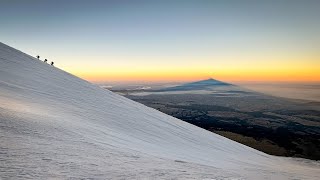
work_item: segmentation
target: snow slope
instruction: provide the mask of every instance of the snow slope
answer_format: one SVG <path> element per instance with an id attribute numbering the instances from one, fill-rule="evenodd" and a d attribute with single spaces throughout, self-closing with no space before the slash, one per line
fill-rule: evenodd
<path id="1" fill-rule="evenodd" d="M 60 179 L 68 178 L 119 179 L 261 179 L 320 179 L 320 167 L 318 162 L 300 159 L 284 158 L 271 156 L 245 146 L 177 119 L 108 91 L 40 61 L 19 51 L 0 43 L 0 179 L 24 179 L 28 178 L 37 179 L 55 178 Z"/>

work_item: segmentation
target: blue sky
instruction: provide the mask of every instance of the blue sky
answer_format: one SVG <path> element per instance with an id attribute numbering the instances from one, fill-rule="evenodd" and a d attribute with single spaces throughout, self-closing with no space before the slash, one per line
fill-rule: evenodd
<path id="1" fill-rule="evenodd" d="M 303 71 L 310 71 L 310 67 L 319 66 L 320 33 L 320 1 L 299 1 L 295 0 L 287 1 L 200 1 L 179 0 L 175 1 L 96 1 L 68 0 L 64 1 L 30 0 L 23 1 L 11 0 L 0 0 L 0 22 L 1 26 L 0 35 L 1 41 L 33 55 L 39 54 L 43 57 L 55 60 L 58 67 L 93 81 L 97 76 L 99 80 L 124 80 L 132 77 L 136 80 L 144 80 L 143 76 L 154 77 L 160 81 L 163 74 L 165 79 L 184 79 L 192 79 L 189 74 L 194 74 L 195 79 L 216 74 L 221 78 L 232 79 L 236 80 L 237 72 L 247 71 L 254 74 L 253 70 L 247 69 L 248 65 L 257 67 L 264 66 L 270 66 L 270 72 L 282 70 L 274 70 L 272 66 L 286 66 L 290 64 L 294 66 L 291 70 L 284 67 L 285 72 L 299 73 L 298 67 L 304 67 Z M 268 75 L 264 72 L 261 79 L 268 79 Z M 319 74 L 314 74 L 312 80 L 319 78 Z M 175 69 L 181 75 L 174 75 Z M 133 67 L 137 71 L 130 71 Z M 267 68 L 260 71 L 269 71 Z M 307 80 L 309 76 L 301 79 Z"/>

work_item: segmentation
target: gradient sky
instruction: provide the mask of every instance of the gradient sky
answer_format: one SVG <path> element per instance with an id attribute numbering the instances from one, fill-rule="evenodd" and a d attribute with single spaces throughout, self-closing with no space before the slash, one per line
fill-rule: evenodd
<path id="1" fill-rule="evenodd" d="M 196 0 L 192 1 L 185 0 L 169 1 L 164 0 L 152 1 L 116 0 L 112 1 L 80 0 L 0 0 L 0 41 L 34 56 L 39 55 L 43 58 L 55 61 L 56 66 L 71 73 L 91 81 L 184 81 L 201 79 L 210 77 L 228 81 L 320 81 L 320 1 L 271 0 L 267 1 Z"/>

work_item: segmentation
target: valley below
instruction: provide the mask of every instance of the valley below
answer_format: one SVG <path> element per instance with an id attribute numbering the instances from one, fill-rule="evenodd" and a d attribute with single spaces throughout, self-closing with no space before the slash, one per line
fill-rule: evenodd
<path id="1" fill-rule="evenodd" d="M 319 108 L 316 104 L 305 101 L 300 101 L 271 96 L 241 88 L 233 85 L 222 86 L 210 85 L 215 80 L 209 80 L 209 86 L 192 85 L 191 89 L 188 83 L 185 90 L 183 85 L 175 89 L 153 90 L 115 90 L 119 94 L 182 120 L 230 139 L 272 155 L 304 158 L 316 160 L 320 160 L 320 113 Z"/>

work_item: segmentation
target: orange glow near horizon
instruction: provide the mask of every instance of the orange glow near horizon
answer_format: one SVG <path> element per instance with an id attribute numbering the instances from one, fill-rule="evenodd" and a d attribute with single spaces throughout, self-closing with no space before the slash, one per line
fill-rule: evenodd
<path id="1" fill-rule="evenodd" d="M 203 72 L 195 70 L 190 70 L 184 71 L 180 69 L 175 71 L 171 70 L 155 71 L 151 71 L 143 70 L 136 72 L 138 71 L 129 71 L 103 72 L 99 71 L 89 72 L 75 72 L 74 74 L 89 81 L 95 82 L 112 81 L 128 82 L 133 81 L 146 81 L 151 82 L 174 81 L 189 81 L 203 79 L 212 77 L 204 72 Z"/>
<path id="2" fill-rule="evenodd" d="M 216 55 L 199 57 L 162 57 L 158 56 L 154 57 L 100 57 L 100 59 L 87 59 L 83 57 L 75 57 L 78 59 L 77 66 L 71 63 L 65 64 L 61 68 L 80 77 L 92 82 L 165 82 L 180 81 L 195 81 L 210 78 L 228 82 L 242 81 L 271 82 L 320 82 L 320 55 L 317 53 L 311 55 L 304 53 L 295 53 L 275 54 L 262 57 L 261 53 L 246 53 L 234 54 L 229 56 L 225 55 Z"/>
<path id="3" fill-rule="evenodd" d="M 195 66 L 185 67 L 172 67 L 168 68 L 164 67 L 152 68 L 146 67 L 134 68 L 126 67 L 128 68 L 120 67 L 109 68 L 97 67 L 90 69 L 82 68 L 84 69 L 74 69 L 66 70 L 80 77 L 92 82 L 105 82 L 109 81 L 120 82 L 131 82 L 135 81 L 152 82 L 188 81 L 195 81 L 203 79 L 212 78 L 228 82 L 237 81 L 284 82 L 320 82 L 320 66 L 315 64 L 307 66 L 301 63 L 292 63 L 288 65 L 278 63 L 273 66 L 264 64 L 242 67 L 244 66 L 222 67 L 206 66 L 199 67 Z"/>

